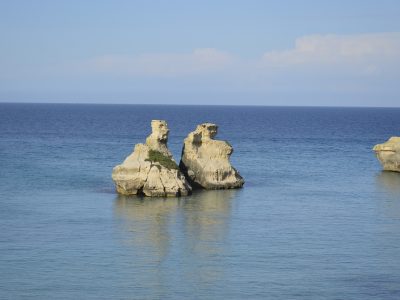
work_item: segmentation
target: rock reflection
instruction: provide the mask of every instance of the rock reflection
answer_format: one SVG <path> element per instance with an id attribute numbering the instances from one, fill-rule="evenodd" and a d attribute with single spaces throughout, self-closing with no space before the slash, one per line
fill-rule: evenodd
<path id="1" fill-rule="evenodd" d="M 170 223 L 169 219 L 171 215 L 175 215 L 179 205 L 179 199 L 175 198 L 168 199 L 156 198 L 142 198 L 134 196 L 129 196 L 119 195 L 115 203 L 115 211 L 120 218 L 124 221 L 123 226 L 127 233 L 130 233 L 125 236 L 124 240 L 132 246 L 141 251 L 136 253 L 139 255 L 143 253 L 145 257 L 160 261 L 167 255 L 170 241 L 170 236 L 169 227 Z"/>
<path id="2" fill-rule="evenodd" d="M 385 204 L 386 209 L 389 215 L 393 216 L 400 217 L 400 173 L 387 171 L 383 171 L 377 175 L 376 180 L 378 186 L 381 191 L 383 191 L 386 199 Z"/>
<path id="3" fill-rule="evenodd" d="M 190 266 L 184 269 L 185 277 L 191 278 L 193 282 L 198 282 L 204 284 L 212 284 L 220 280 L 224 277 L 225 268 L 223 267 L 229 247 L 229 228 L 231 217 L 232 200 L 237 192 L 241 192 L 236 190 L 221 190 L 217 191 L 203 191 L 193 195 L 191 198 L 187 198 L 183 205 L 183 221 L 185 256 L 185 265 Z"/>
<path id="4" fill-rule="evenodd" d="M 170 276 L 170 272 L 174 272 L 178 263 L 185 279 L 192 279 L 193 284 L 208 283 L 221 277 L 223 271 L 222 262 L 225 256 L 229 237 L 228 233 L 232 203 L 233 199 L 238 190 L 218 190 L 216 191 L 202 191 L 196 192 L 189 197 L 160 199 L 152 198 L 142 198 L 130 196 L 118 196 L 115 202 L 115 216 L 121 223 L 123 239 L 135 254 L 135 259 L 149 265 L 157 265 L 157 273 L 167 273 L 165 277 Z"/>
<path id="5" fill-rule="evenodd" d="M 381 188 L 382 188 L 388 192 L 393 194 L 400 195 L 400 173 L 387 171 L 383 171 L 377 175 L 377 181 Z"/>
<path id="6" fill-rule="evenodd" d="M 226 236 L 230 220 L 231 204 L 231 200 L 237 192 L 236 190 L 220 190 L 218 191 L 202 191 L 187 199 L 183 204 L 184 229 L 186 233 L 187 240 L 185 241 L 191 244 L 192 250 L 200 252 L 212 254 L 220 244 Z M 209 248 L 210 242 L 213 246 L 213 248 Z"/>

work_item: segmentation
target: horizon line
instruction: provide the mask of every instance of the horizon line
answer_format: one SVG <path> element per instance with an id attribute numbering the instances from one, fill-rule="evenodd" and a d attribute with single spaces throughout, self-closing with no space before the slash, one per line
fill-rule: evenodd
<path id="1" fill-rule="evenodd" d="M 5 104 L 39 104 L 62 105 L 122 105 L 153 106 L 210 106 L 219 107 L 217 106 L 226 107 L 289 107 L 302 108 L 300 107 L 308 108 L 306 107 L 313 108 L 389 108 L 400 109 L 400 106 L 357 106 L 351 105 L 347 106 L 339 105 L 338 106 L 332 105 L 278 105 L 271 104 L 269 105 L 257 104 L 190 104 L 168 103 L 115 103 L 93 102 L 32 102 L 1 102 L 0 100 L 0 105 Z"/>

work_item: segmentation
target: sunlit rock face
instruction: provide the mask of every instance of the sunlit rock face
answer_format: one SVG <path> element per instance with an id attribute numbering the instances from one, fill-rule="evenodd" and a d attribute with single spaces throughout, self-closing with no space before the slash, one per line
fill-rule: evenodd
<path id="1" fill-rule="evenodd" d="M 173 157 L 167 146 L 169 131 L 166 121 L 162 120 L 152 120 L 151 123 L 152 132 L 146 139 L 146 144 L 150 149 L 158 151 L 162 153 L 166 156 L 172 158 Z"/>
<path id="2" fill-rule="evenodd" d="M 375 145 L 373 149 L 375 152 L 378 159 L 382 165 L 384 170 L 391 171 L 400 172 L 400 137 L 392 137 L 386 142 L 381 144 Z"/>
<path id="3" fill-rule="evenodd" d="M 145 144 L 137 144 L 134 149 L 133 153 L 128 156 L 121 165 L 117 165 L 113 170 L 112 177 L 118 193 L 126 195 L 134 195 L 138 194 L 153 197 L 183 196 L 191 193 L 191 187 L 177 166 L 167 146 L 169 130 L 166 121 L 160 120 L 154 120 L 151 122 L 152 132 L 147 138 Z"/>
<path id="4" fill-rule="evenodd" d="M 211 123 L 204 123 L 197 126 L 196 130 L 190 133 L 184 141 L 180 164 L 180 168 L 190 182 L 194 186 L 201 187 L 207 189 L 222 189 L 239 188 L 243 186 L 244 181 L 238 172 L 231 164 L 229 160 L 230 156 L 233 152 L 233 148 L 228 142 L 214 139 L 217 133 L 218 126 Z"/>

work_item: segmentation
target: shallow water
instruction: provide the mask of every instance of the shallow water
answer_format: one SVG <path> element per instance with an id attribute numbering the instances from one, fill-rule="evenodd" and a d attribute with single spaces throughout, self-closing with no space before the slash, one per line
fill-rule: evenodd
<path id="1" fill-rule="evenodd" d="M 400 133 L 400 109 L 172 106 L 0 104 L 0 299 L 265 299 L 400 299 L 400 174 L 382 171 L 371 149 L 373 145 Z M 167 119 L 171 131 L 169 145 L 177 160 L 180 154 L 183 139 L 199 122 L 210 121 L 220 125 L 219 138 L 229 140 L 235 150 L 231 159 L 246 181 L 244 189 L 224 191 L 200 191 L 189 197 L 165 199 L 154 199 L 118 196 L 114 192 L 110 174 L 113 166 L 121 162 L 132 150 L 134 144 L 144 141 L 150 131 L 150 119 Z"/>

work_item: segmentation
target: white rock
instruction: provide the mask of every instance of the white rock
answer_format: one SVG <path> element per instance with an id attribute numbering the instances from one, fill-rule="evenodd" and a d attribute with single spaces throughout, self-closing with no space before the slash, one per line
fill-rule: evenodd
<path id="1" fill-rule="evenodd" d="M 384 170 L 400 172 L 400 137 L 391 137 L 387 142 L 380 144 L 375 145 L 373 149 L 375 152 L 378 159 L 382 165 Z"/>
<path id="2" fill-rule="evenodd" d="M 239 188 L 243 186 L 244 181 L 238 172 L 230 163 L 229 158 L 233 151 L 232 146 L 227 142 L 213 139 L 217 133 L 217 125 L 210 123 L 206 123 L 198 125 L 195 131 L 190 133 L 184 141 L 180 166 L 181 169 L 188 179 L 190 183 L 207 189 L 220 189 Z"/>
<path id="3" fill-rule="evenodd" d="M 170 161 L 170 165 L 176 165 L 171 153 L 168 149 L 167 145 L 169 129 L 166 122 L 161 120 L 153 120 L 151 124 L 152 128 L 152 133 L 146 140 L 146 144 L 137 144 L 134 149 L 133 153 L 128 156 L 121 165 L 116 166 L 113 170 L 112 174 L 112 178 L 115 183 L 117 192 L 121 194 L 128 195 L 142 194 L 151 197 L 180 196 L 188 195 L 191 191 L 191 187 L 181 172 L 177 169 L 164 166 L 159 162 L 149 161 L 149 155 L 150 151 L 157 151 Z"/>

